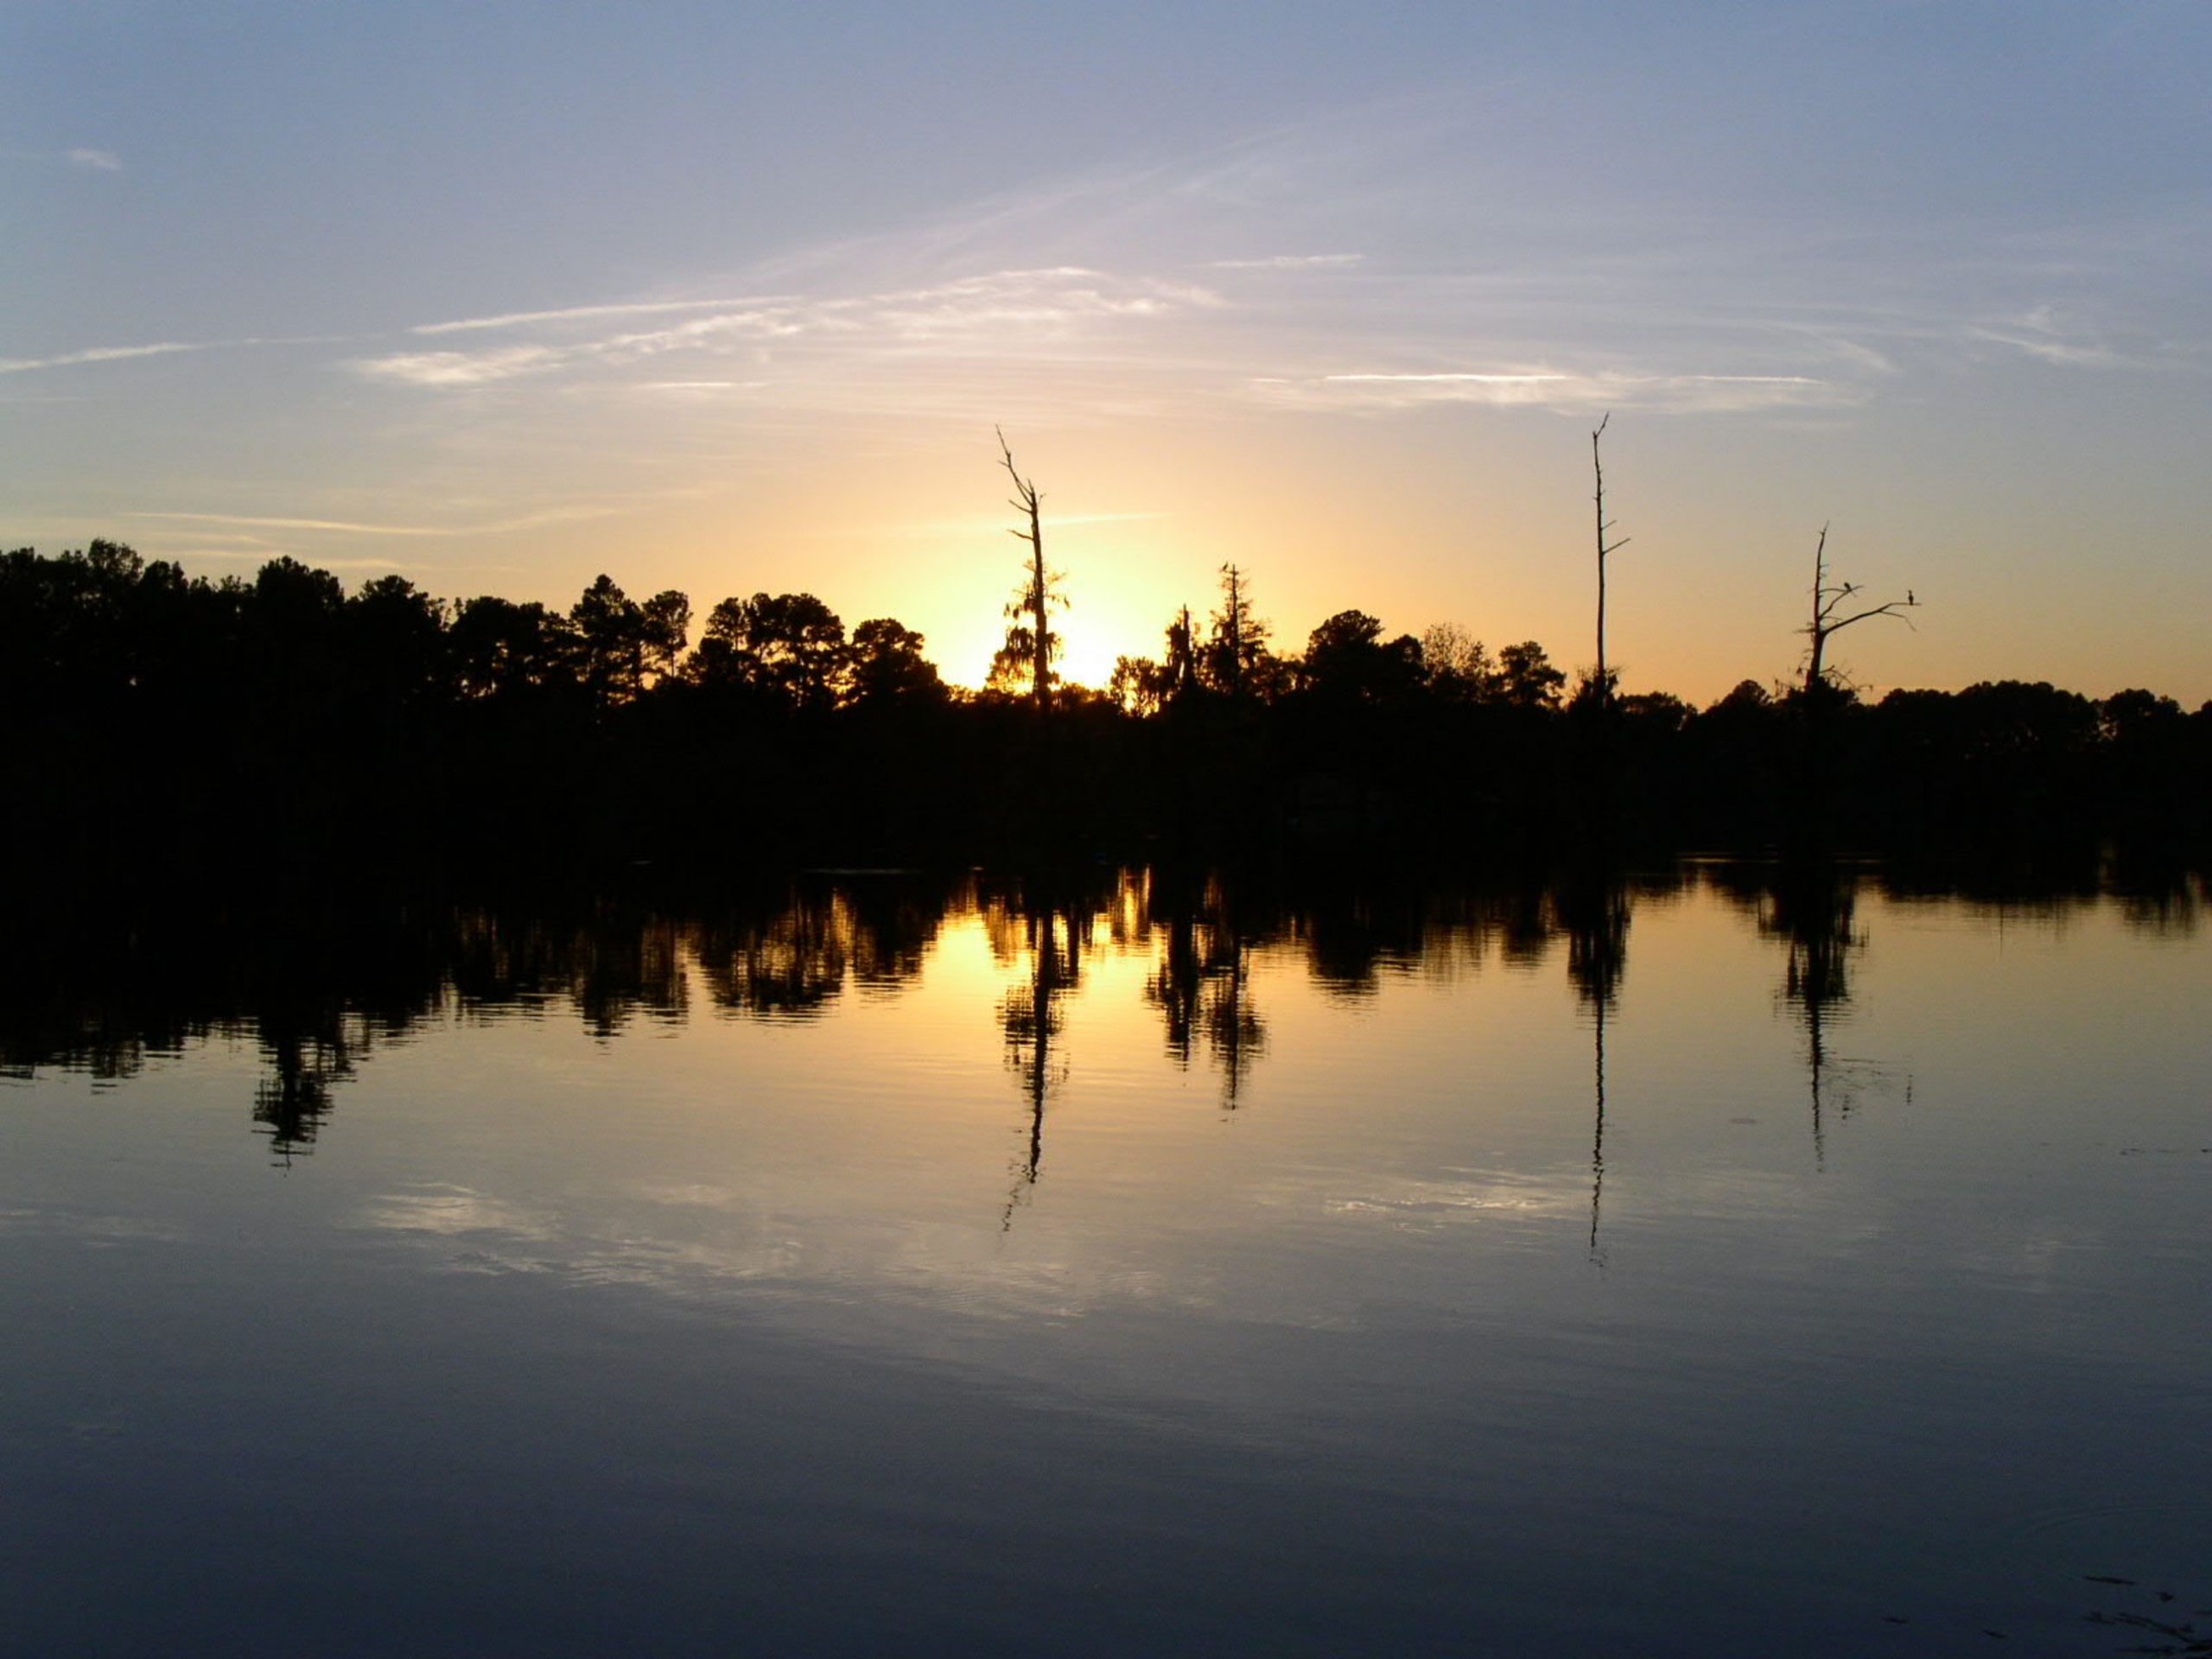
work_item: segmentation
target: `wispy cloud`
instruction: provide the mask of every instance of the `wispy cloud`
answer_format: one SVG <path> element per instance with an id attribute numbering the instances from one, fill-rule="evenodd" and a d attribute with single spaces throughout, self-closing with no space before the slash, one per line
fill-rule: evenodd
<path id="1" fill-rule="evenodd" d="M 878 539 L 892 534 L 931 537 L 990 537 L 1004 531 L 1007 521 L 1002 517 L 975 517 L 888 525 L 880 524 L 843 527 L 820 532 L 826 537 Z M 1118 511 L 1113 512 L 1052 512 L 1052 523 L 1056 531 L 1098 525 L 1158 521 L 1170 516 L 1157 511 Z"/>
<path id="2" fill-rule="evenodd" d="M 1470 404 L 1499 408 L 1534 406 L 1567 411 L 1619 408 L 1679 414 L 1746 413 L 1776 409 L 1847 405 L 1864 400 L 1864 388 L 1811 376 L 1698 373 L 1655 373 L 1544 369 L 1506 372 L 1363 372 L 1304 377 L 1261 377 L 1250 383 L 1254 397 L 1277 406 L 1318 411 L 1393 410 L 1445 404 Z"/>
<path id="3" fill-rule="evenodd" d="M 2101 346 L 2083 346 L 2060 340 L 2009 334 L 1985 327 L 1973 330 L 1975 338 L 2011 347 L 2050 364 L 2081 367 L 2112 367 L 2128 361 L 2119 354 Z"/>
<path id="4" fill-rule="evenodd" d="M 1207 269 L 1228 270 L 1280 270 L 1344 267 L 1362 264 L 1367 257 L 1361 253 L 1332 253 L 1305 255 L 1280 255 L 1265 257 L 1216 260 L 1208 263 Z"/>
<path id="5" fill-rule="evenodd" d="M 682 353 L 708 361 L 772 345 L 797 346 L 849 361 L 880 355 L 969 351 L 1015 359 L 1036 349 L 1095 340 L 1109 330 L 1219 308 L 1221 297 L 1199 285 L 1070 265 L 991 272 L 926 286 L 868 294 L 756 301 L 656 329 L 487 348 L 393 353 L 356 359 L 350 367 L 368 378 L 425 389 L 466 389 L 569 369 L 615 366 Z M 696 308 L 690 303 L 652 302 L 633 307 L 612 304 L 421 326 L 410 332 L 425 335 L 462 328 L 563 326 L 607 317 Z M 655 383 L 691 387 L 722 384 L 702 378 Z"/>
<path id="6" fill-rule="evenodd" d="M 1554 225 L 1491 226 L 1478 245 L 1452 237 L 1381 267 L 1353 237 L 1414 235 L 1378 181 L 1403 177 L 1402 156 L 1325 130 L 1285 132 L 1208 157 L 1060 182 L 992 199 L 920 226 L 786 256 L 716 283 L 721 291 L 768 295 L 737 302 L 652 298 L 495 313 L 416 326 L 416 337 L 499 329 L 521 339 L 365 355 L 346 365 L 363 378 L 422 392 L 506 389 L 512 413 L 533 382 L 572 394 L 538 404 L 547 426 L 590 419 L 591 393 L 611 386 L 702 402 L 742 388 L 753 396 L 721 398 L 716 416 L 758 426 L 926 410 L 936 418 L 1131 419 L 1163 412 L 1227 419 L 1266 410 L 1358 412 L 1461 405 L 1583 410 L 1615 405 L 1674 415 L 1861 404 L 1901 368 L 1872 345 L 1839 340 L 1864 317 L 1777 292 L 1756 299 L 1730 272 L 1770 272 L 1795 254 L 1785 246 L 1715 248 L 1708 226 L 1630 250 L 1588 245 Z M 1281 233 L 1281 179 L 1313 181 L 1296 207 L 1322 250 L 1192 258 L 1232 236 L 1248 246 Z M 1276 283 L 1273 276 L 1357 270 L 1357 283 Z M 943 280 L 905 286 L 882 276 L 953 265 Z M 1003 257 L 1033 250 L 1054 257 L 1028 264 Z M 645 317 L 664 327 L 598 328 Z M 656 359 L 650 380 L 629 370 Z"/>
<path id="7" fill-rule="evenodd" d="M 474 352 L 454 350 L 393 354 L 356 360 L 351 366 L 368 378 L 424 388 L 466 388 L 538 374 L 593 361 L 623 364 L 690 347 L 709 350 L 739 341 L 785 338 L 805 330 L 785 308 L 723 313 L 702 317 L 660 330 L 624 333 L 576 343 L 513 346 Z"/>
<path id="8" fill-rule="evenodd" d="M 702 299 L 600 303 L 552 309 L 524 311 L 416 325 L 408 331 L 417 335 L 434 335 L 461 332 L 501 329 L 539 324 L 594 321 L 610 317 L 674 314 L 688 311 L 748 308 L 787 302 L 787 296 L 727 299 Z"/>
<path id="9" fill-rule="evenodd" d="M 0 375 L 74 365 L 200 351 L 211 348 L 207 343 L 165 341 L 137 346 L 94 347 L 38 358 L 0 359 Z"/>
<path id="10" fill-rule="evenodd" d="M 84 169 L 107 172 L 123 171 L 124 162 L 113 152 L 96 148 L 72 148 L 64 152 L 64 158 L 70 165 Z"/>
<path id="11" fill-rule="evenodd" d="M 1367 384 L 1411 385 L 1473 385 L 1488 386 L 1534 385 L 1569 380 L 1572 377 L 1556 372 L 1427 372 L 1421 373 L 1368 373 L 1338 374 L 1322 377 L 1325 384 L 1363 385 Z"/>
<path id="12" fill-rule="evenodd" d="M 515 346 L 480 352 L 446 351 L 401 353 L 355 360 L 350 366 L 368 378 L 426 388 L 473 387 L 552 369 L 575 355 L 550 346 Z"/>
<path id="13" fill-rule="evenodd" d="M 613 506 L 570 505 L 499 520 L 455 524 L 396 524 L 346 520 L 187 512 L 138 511 L 122 514 L 127 518 L 188 524 L 206 524 L 353 535 L 412 537 L 441 537 L 499 535 L 608 516 L 620 510 Z"/>
<path id="14" fill-rule="evenodd" d="M 1971 338 L 2010 347 L 2047 363 L 2063 366 L 2099 368 L 2128 365 L 2133 360 L 2099 342 L 2070 334 L 2060 327 L 2052 307 L 2040 306 L 2021 315 L 1969 327 Z"/>
<path id="15" fill-rule="evenodd" d="M 302 335 L 298 336 L 260 336 L 199 341 L 162 341 L 139 345 L 85 348 L 34 358 L 0 359 L 0 375 L 160 356 L 251 347 L 326 344 L 345 337 L 330 335 Z"/>

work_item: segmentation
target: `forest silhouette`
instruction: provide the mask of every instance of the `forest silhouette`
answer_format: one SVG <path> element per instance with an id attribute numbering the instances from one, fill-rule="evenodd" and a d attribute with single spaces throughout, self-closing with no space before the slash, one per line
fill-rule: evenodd
<path id="1" fill-rule="evenodd" d="M 10 735 L 19 804 L 8 819 L 18 854 L 121 870 L 198 865 L 327 869 L 365 862 L 564 868 L 763 858 L 817 863 L 950 862 L 1040 856 L 1260 855 L 1340 845 L 1509 857 L 1575 848 L 1857 850 L 1983 856 L 2103 840 L 2200 847 L 2211 823 L 2212 703 L 2193 711 L 2143 689 L 2095 700 L 2042 683 L 1986 682 L 1955 692 L 1897 690 L 1869 702 L 1824 669 L 1771 688 L 1750 678 L 1703 709 L 1666 693 L 1619 694 L 1610 672 L 1571 683 L 1535 640 L 1491 649 L 1456 626 L 1390 637 L 1375 616 L 1351 609 L 1321 620 L 1294 652 L 1273 649 L 1246 570 L 1226 566 L 1217 609 L 1169 618 L 1158 657 L 1122 658 L 1107 688 L 1084 689 L 1053 676 L 1035 631 L 1048 575 L 1037 552 L 998 671 L 977 692 L 947 685 L 914 631 L 886 616 L 851 627 L 812 594 L 757 593 L 715 603 L 694 638 L 691 602 L 676 591 L 634 600 L 603 575 L 566 610 L 487 595 L 448 603 L 392 574 L 347 591 L 333 574 L 278 557 L 250 579 L 208 581 L 110 541 L 77 551 L 0 555 L 0 714 Z"/>

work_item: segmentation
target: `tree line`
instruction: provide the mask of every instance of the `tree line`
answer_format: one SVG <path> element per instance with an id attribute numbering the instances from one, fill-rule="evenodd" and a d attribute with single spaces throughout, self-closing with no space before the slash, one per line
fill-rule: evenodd
<path id="1" fill-rule="evenodd" d="M 107 540 L 50 557 L 25 548 L 0 556 L 0 698 L 19 796 L 8 830 L 20 848 L 128 859 L 404 856 L 610 861 L 771 855 L 817 861 L 984 857 L 1033 849 L 1107 853 L 1403 842 L 1480 854 L 1599 840 L 1648 846 L 1764 847 L 1817 833 L 1837 847 L 1876 849 L 2114 835 L 2191 842 L 2205 836 L 2212 714 L 2139 689 L 2098 699 L 2023 681 L 1863 698 L 1822 665 L 1783 686 L 1748 680 L 1704 708 L 1662 692 L 1620 695 L 1606 673 L 1569 677 L 1533 639 L 1492 647 L 1452 624 L 1393 636 L 1373 614 L 1344 610 L 1280 651 L 1243 567 L 1226 565 L 1211 612 L 1170 617 L 1155 655 L 1122 658 L 1105 688 L 1074 686 L 1052 671 L 1054 588 L 1034 518 L 1006 645 L 982 690 L 948 686 L 915 632 L 887 616 L 848 626 L 820 598 L 803 593 L 725 597 L 699 624 L 682 592 L 634 599 L 602 575 L 565 608 L 486 595 L 448 603 L 392 574 L 347 591 L 333 574 L 278 557 L 249 578 L 205 579 Z M 1814 627 L 1835 586 L 1816 563 Z M 1020 506 L 1034 493 L 1007 454 Z"/>

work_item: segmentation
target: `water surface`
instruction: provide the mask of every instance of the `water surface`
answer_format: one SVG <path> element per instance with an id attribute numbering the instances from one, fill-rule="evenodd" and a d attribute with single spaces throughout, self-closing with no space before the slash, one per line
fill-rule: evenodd
<path id="1" fill-rule="evenodd" d="M 0 1051 L 0 1604 L 9 1650 L 38 1654 L 1164 1653 L 1960 1654 L 2101 1654 L 2162 1641 L 2212 1602 L 2212 1390 L 2204 1350 L 2211 1161 L 2201 883 L 2000 900 L 1719 865 L 1529 887 L 1255 887 L 1106 870 L 1050 883 L 822 874 L 741 899 L 92 924 L 18 935 Z"/>

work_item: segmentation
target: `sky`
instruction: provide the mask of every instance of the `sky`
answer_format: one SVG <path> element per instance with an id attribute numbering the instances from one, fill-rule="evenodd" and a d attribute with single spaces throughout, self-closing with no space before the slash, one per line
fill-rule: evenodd
<path id="1" fill-rule="evenodd" d="M 57 551 L 102 535 L 214 578 L 288 554 L 357 582 L 395 570 L 435 594 L 569 601 L 601 570 L 634 594 L 812 591 L 847 620 L 895 614 L 955 681 L 981 678 L 1020 572 L 995 428 L 1040 490 L 1074 678 L 1103 684 L 1117 654 L 1156 654 L 1169 616 L 1215 603 L 1219 565 L 1236 561 L 1285 650 L 1336 611 L 1367 610 L 1394 632 L 1452 621 L 1494 645 L 1534 638 L 1570 669 L 1594 659 L 1591 430 L 1606 416 L 1611 655 L 1627 687 L 1707 699 L 1797 669 L 1815 537 L 1872 601 L 1915 594 L 1911 623 L 1868 622 L 1831 649 L 1863 689 L 2042 678 L 2095 696 L 2140 684 L 2196 704 L 2212 696 L 2212 8 L 2200 0 L 1791 0 L 1791 3 L 1213 3 L 435 4 L 13 0 L 0 13 L 0 213 L 10 251 L 0 303 L 0 543 Z"/>

